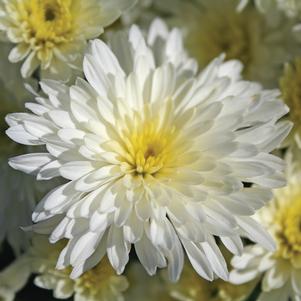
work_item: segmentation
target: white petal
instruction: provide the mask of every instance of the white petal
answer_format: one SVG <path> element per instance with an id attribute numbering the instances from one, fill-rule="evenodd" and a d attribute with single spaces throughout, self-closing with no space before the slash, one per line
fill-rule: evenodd
<path id="1" fill-rule="evenodd" d="M 28 145 L 41 145 L 45 143 L 43 142 L 38 139 L 33 135 L 32 135 L 26 131 L 23 125 L 15 125 L 17 126 L 13 126 L 6 130 L 6 132 L 7 136 L 16 142 L 21 144 Z"/>
<path id="2" fill-rule="evenodd" d="M 63 177 L 70 180 L 75 180 L 95 170 L 95 168 L 91 162 L 87 161 L 72 161 L 74 162 L 69 162 L 62 165 L 59 170 L 62 177 Z"/>
<path id="3" fill-rule="evenodd" d="M 100 95 L 106 96 L 110 85 L 108 79 L 106 75 L 102 69 L 97 68 L 98 65 L 95 58 L 91 55 L 87 54 L 84 59 L 83 67 L 85 75 L 88 81 L 91 85 L 98 93 Z"/>
<path id="4" fill-rule="evenodd" d="M 10 158 L 9 163 L 9 165 L 13 168 L 24 172 L 28 174 L 37 174 L 42 167 L 47 164 L 53 160 L 52 156 L 46 153 L 31 153 L 33 154 L 28 154 Z"/>
<path id="5" fill-rule="evenodd" d="M 122 229 L 112 226 L 111 227 L 109 231 L 107 246 L 107 251 L 108 257 L 112 265 L 116 271 L 119 275 L 123 273 L 125 267 L 129 259 L 129 256 L 130 246 L 124 239 Z"/>
<path id="6" fill-rule="evenodd" d="M 74 266 L 76 262 L 80 262 L 84 261 L 93 254 L 97 246 L 99 239 L 99 234 L 94 232 L 89 232 L 85 234 L 84 234 L 79 238 L 74 246 L 73 245 L 72 251 L 70 257 L 70 264 Z"/>
<path id="7" fill-rule="evenodd" d="M 141 240 L 135 243 L 135 247 L 136 253 L 141 263 L 148 273 L 150 275 L 155 275 L 157 268 L 158 267 L 162 268 L 166 266 L 166 262 L 164 257 L 159 250 L 155 248 L 155 247 L 146 236 L 147 235 L 144 235 Z"/>
<path id="8" fill-rule="evenodd" d="M 34 51 L 30 53 L 23 64 L 21 68 L 21 71 L 22 77 L 26 78 L 32 75 L 32 74 L 39 65 L 40 64 L 35 52 Z"/>
<path id="9" fill-rule="evenodd" d="M 215 242 L 213 238 L 206 242 L 202 242 L 201 245 L 204 252 L 212 268 L 212 269 L 217 275 L 219 277 L 226 281 L 228 280 L 228 274 L 227 265 L 223 256 Z"/>
<path id="10" fill-rule="evenodd" d="M 267 250 L 274 251 L 276 247 L 273 239 L 269 234 L 269 233 L 264 230 L 256 221 L 249 217 L 244 217 L 240 216 L 242 217 L 237 217 L 237 222 L 240 227 L 244 230 L 251 240 L 252 240 L 258 243 L 267 249 Z"/>
<path id="11" fill-rule="evenodd" d="M 241 255 L 243 250 L 243 244 L 239 236 L 237 235 L 232 235 L 234 236 L 225 237 L 221 237 L 221 239 L 223 243 L 229 251 L 236 255 Z"/>
<path id="12" fill-rule="evenodd" d="M 214 277 L 213 276 L 213 272 L 207 258 L 206 257 L 202 250 L 202 249 L 192 242 L 185 240 L 181 240 L 181 241 L 188 256 L 190 262 L 197 273 L 202 277 L 210 281 L 212 281 Z"/>

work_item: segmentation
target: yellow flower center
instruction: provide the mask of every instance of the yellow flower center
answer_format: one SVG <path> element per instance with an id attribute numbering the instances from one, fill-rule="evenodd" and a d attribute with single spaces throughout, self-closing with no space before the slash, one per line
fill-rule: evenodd
<path id="1" fill-rule="evenodd" d="M 301 131 L 300 125 L 301 125 L 300 119 L 301 121 L 301 58 L 297 58 L 293 64 L 287 64 L 285 68 L 284 74 L 280 80 L 280 86 L 283 98 L 286 103 L 290 108 L 289 117 L 294 124 L 294 130 Z"/>
<path id="2" fill-rule="evenodd" d="M 137 128 L 132 133 L 129 138 L 128 145 L 129 161 L 136 173 L 141 175 L 150 174 L 154 175 L 161 170 L 165 165 L 165 168 L 171 156 L 173 143 L 175 133 L 174 129 L 169 130 L 165 129 L 161 129 L 156 126 L 155 122 L 150 122 L 143 125 L 141 129 Z"/>
<path id="3" fill-rule="evenodd" d="M 135 111 L 125 116 L 123 120 L 116 126 L 116 137 L 118 137 L 115 143 L 106 143 L 105 149 L 110 152 L 117 153 L 120 161 L 125 173 L 140 178 L 168 176 L 173 172 L 175 167 L 182 167 L 187 163 L 188 159 L 183 158 L 183 154 L 193 147 L 193 143 L 182 134 L 183 132 L 173 110 L 173 105 L 171 100 L 166 100 L 159 103 L 146 105 L 139 113 Z M 194 114 L 191 111 L 191 116 Z"/>
<path id="4" fill-rule="evenodd" d="M 276 215 L 275 223 L 277 224 L 276 233 L 276 237 L 278 244 L 278 250 L 276 256 L 295 261 L 297 257 L 300 258 L 301 254 L 301 197 L 299 194 L 294 201 L 288 205 L 282 208 Z"/>
<path id="5" fill-rule="evenodd" d="M 24 37 L 25 42 L 31 45 L 38 52 L 38 56 L 40 60 L 53 48 L 57 45 L 71 41 L 73 39 L 74 29 L 73 19 L 71 9 L 72 0 L 26 0 L 18 2 L 18 8 L 19 18 L 25 32 Z"/>

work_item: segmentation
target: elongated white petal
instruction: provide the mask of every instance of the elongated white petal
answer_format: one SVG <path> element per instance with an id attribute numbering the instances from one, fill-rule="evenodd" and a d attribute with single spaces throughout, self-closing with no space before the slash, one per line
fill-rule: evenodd
<path id="1" fill-rule="evenodd" d="M 49 163 L 53 160 L 52 156 L 47 153 L 35 153 L 31 154 L 23 155 L 17 157 L 11 158 L 9 161 L 10 166 L 14 168 L 29 174 L 35 174 L 45 165 Z"/>

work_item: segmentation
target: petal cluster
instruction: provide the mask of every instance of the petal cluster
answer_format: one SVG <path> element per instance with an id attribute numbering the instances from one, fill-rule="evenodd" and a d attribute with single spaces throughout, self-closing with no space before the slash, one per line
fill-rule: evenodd
<path id="1" fill-rule="evenodd" d="M 72 69 L 81 70 L 82 57 L 86 44 L 87 40 L 97 37 L 104 32 L 104 28 L 114 22 L 121 14 L 126 9 L 136 2 L 133 0 L 117 0 L 113 1 L 95 0 L 46 0 L 42 1 L 36 0 L 0 0 L 0 31 L 5 33 L 9 41 L 15 44 L 9 55 L 10 61 L 15 63 L 25 60 L 21 69 L 21 73 L 23 77 L 30 77 L 35 70 L 39 68 L 42 78 L 53 78 L 65 80 L 69 80 L 72 74 Z"/>
<path id="2" fill-rule="evenodd" d="M 236 284 L 245 283 L 254 279 L 259 280 L 262 276 L 262 291 L 259 300 L 299 300 L 301 297 L 300 283 L 301 283 L 301 235 L 300 227 L 301 217 L 301 198 L 300 181 L 301 177 L 300 172 L 295 170 L 290 162 L 289 164 L 288 179 L 288 186 L 277 190 L 273 201 L 268 206 L 261 209 L 257 215 L 257 218 L 261 223 L 266 224 L 276 241 L 276 250 L 273 252 L 265 250 L 260 245 L 247 246 L 244 251 L 241 257 L 235 256 L 232 260 L 232 264 L 234 269 L 230 274 L 230 281 Z"/>
<path id="3" fill-rule="evenodd" d="M 35 285 L 41 288 L 51 290 L 53 291 L 53 296 L 58 299 L 68 299 L 72 297 L 76 301 L 113 301 L 117 300 L 124 301 L 123 292 L 127 289 L 129 285 L 126 277 L 116 275 L 107 258 L 103 258 L 99 264 L 76 279 L 70 279 L 69 275 L 70 271 L 69 268 L 59 271 L 55 269 L 57 256 L 65 245 L 64 241 L 54 245 L 50 245 L 46 238 L 37 235 L 33 237 L 32 245 L 26 256 L 31 262 L 31 274 L 37 274 L 34 280 Z"/>
<path id="4" fill-rule="evenodd" d="M 59 256 L 57 266 L 60 270 L 72 265 L 71 277 L 77 277 L 97 264 L 106 253 L 117 273 L 122 273 L 129 259 L 129 252 L 133 246 L 140 261 L 151 276 L 159 268 L 168 267 L 169 276 L 173 281 L 179 278 L 183 265 L 185 251 L 194 269 L 203 277 L 210 280 L 217 276 L 227 280 L 228 275 L 226 263 L 215 241 L 216 235 L 232 253 L 241 254 L 242 242 L 240 236 L 244 235 L 270 249 L 274 247 L 273 239 L 250 217 L 271 198 L 271 189 L 285 184 L 282 159 L 270 154 L 288 134 L 292 125 L 286 121 L 277 121 L 289 111 L 279 97 L 279 92 L 263 90 L 261 85 L 241 80 L 242 65 L 237 61 L 224 62 L 224 56 L 217 57 L 198 75 L 196 62 L 188 58 L 183 48 L 181 34 L 176 28 L 169 32 L 164 22 L 157 20 L 152 23 L 146 39 L 137 26 L 133 26 L 128 33 L 118 33 L 112 36 L 109 47 L 100 40 L 91 41 L 83 65 L 86 80 L 79 79 L 70 87 L 54 81 L 42 81 L 41 86 L 44 96 L 36 96 L 37 103 L 27 103 L 26 107 L 32 113 L 15 113 L 8 116 L 8 136 L 20 144 L 45 146 L 45 152 L 25 154 L 11 159 L 10 166 L 36 176 L 40 180 L 47 180 L 61 175 L 67 182 L 48 193 L 36 207 L 33 217 L 35 231 L 50 235 L 51 243 L 66 238 L 68 243 Z"/>

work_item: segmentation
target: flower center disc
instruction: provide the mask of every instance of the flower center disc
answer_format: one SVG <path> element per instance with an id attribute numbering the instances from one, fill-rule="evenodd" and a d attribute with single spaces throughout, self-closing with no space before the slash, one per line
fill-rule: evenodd
<path id="1" fill-rule="evenodd" d="M 48 7 L 45 12 L 45 21 L 51 21 L 55 20 L 56 16 L 55 11 L 50 7 Z"/>
<path id="2" fill-rule="evenodd" d="M 277 255 L 287 259 L 296 260 L 296 258 L 301 258 L 301 198 L 297 197 L 295 201 L 287 207 L 282 210 L 277 217 L 277 219 L 279 226 L 279 231 L 276 232 L 276 236 L 278 240 L 279 244 L 279 249 Z"/>
<path id="3" fill-rule="evenodd" d="M 52 48 L 56 45 L 72 40 L 73 34 L 73 20 L 71 12 L 71 0 L 26 0 L 24 3 L 23 13 L 21 14 L 23 23 L 26 30 L 26 41 L 29 43 L 34 44 L 37 49 L 45 54 L 46 50 Z"/>

